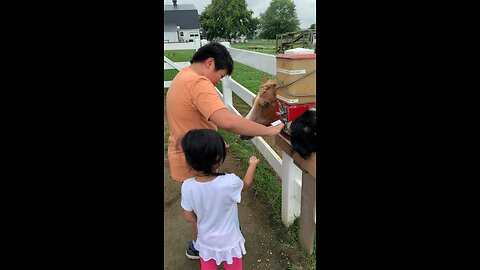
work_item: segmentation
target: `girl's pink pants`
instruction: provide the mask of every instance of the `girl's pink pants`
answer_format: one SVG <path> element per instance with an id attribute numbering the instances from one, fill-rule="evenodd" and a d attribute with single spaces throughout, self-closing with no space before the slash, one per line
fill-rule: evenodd
<path id="1" fill-rule="evenodd" d="M 242 259 L 240 258 L 233 258 L 233 260 L 232 264 L 227 264 L 226 260 L 222 262 L 223 265 L 226 270 L 242 270 Z M 201 265 L 201 270 L 215 270 L 217 269 L 217 265 L 214 259 L 211 259 L 207 261 L 205 261 L 201 258 L 200 257 Z"/>

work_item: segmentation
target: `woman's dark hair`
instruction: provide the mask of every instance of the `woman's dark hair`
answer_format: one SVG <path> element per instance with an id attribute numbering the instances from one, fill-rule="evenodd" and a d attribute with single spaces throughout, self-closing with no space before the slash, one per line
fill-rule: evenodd
<path id="1" fill-rule="evenodd" d="M 218 132 L 210 129 L 196 129 L 190 131 L 185 134 L 181 141 L 181 145 L 184 152 L 186 160 L 190 167 L 196 171 L 204 173 L 205 175 L 222 175 L 225 173 L 216 173 L 211 170 L 216 165 L 224 162 L 226 155 L 226 148 L 224 140 Z"/>
<path id="2" fill-rule="evenodd" d="M 233 60 L 229 52 L 226 47 L 216 42 L 211 42 L 199 48 L 195 53 L 190 61 L 190 63 L 198 62 L 202 62 L 211 57 L 214 58 L 215 66 L 215 71 L 226 69 L 227 71 L 227 75 L 231 75 L 233 71 Z"/>

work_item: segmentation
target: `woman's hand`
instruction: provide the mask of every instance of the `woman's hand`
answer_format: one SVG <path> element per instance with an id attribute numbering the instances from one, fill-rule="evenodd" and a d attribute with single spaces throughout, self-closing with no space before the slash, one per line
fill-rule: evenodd
<path id="1" fill-rule="evenodd" d="M 274 136 L 280 133 L 284 126 L 284 123 L 280 123 L 280 124 L 273 126 L 269 126 L 267 127 L 268 131 L 268 135 L 266 136 Z"/>

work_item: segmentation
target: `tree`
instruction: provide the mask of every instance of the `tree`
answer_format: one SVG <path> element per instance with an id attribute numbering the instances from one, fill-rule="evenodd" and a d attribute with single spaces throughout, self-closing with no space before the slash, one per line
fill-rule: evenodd
<path id="1" fill-rule="evenodd" d="M 257 18 L 253 17 L 251 22 L 251 26 L 250 30 L 247 34 L 247 38 L 249 39 L 253 39 L 255 35 L 255 32 L 258 28 L 260 24 L 260 22 L 259 18 Z"/>
<path id="2" fill-rule="evenodd" d="M 203 29 L 208 40 L 212 40 L 218 38 L 223 38 L 229 40 L 232 38 L 236 38 L 242 35 L 250 35 L 254 33 L 259 21 L 252 17 L 253 11 L 247 9 L 247 5 L 246 0 L 212 0 L 212 2 L 205 8 L 200 17 L 200 24 Z"/>
<path id="3" fill-rule="evenodd" d="M 283 34 L 283 33 L 299 31 L 300 29 L 300 22 L 297 16 L 295 8 L 295 3 L 291 0 L 272 0 L 269 6 L 265 12 L 260 14 L 260 26 L 261 32 L 260 37 L 268 39 L 275 39 L 277 34 Z"/>

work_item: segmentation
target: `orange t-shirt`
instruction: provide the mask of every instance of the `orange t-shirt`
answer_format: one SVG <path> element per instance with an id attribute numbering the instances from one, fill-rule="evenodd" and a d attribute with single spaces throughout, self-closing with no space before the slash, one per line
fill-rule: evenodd
<path id="1" fill-rule="evenodd" d="M 184 134 L 193 129 L 210 129 L 217 130 L 216 125 L 208 120 L 213 113 L 219 109 L 226 108 L 224 104 L 211 81 L 204 76 L 200 76 L 189 67 L 185 67 L 174 78 L 170 86 L 166 96 L 166 102 L 167 118 L 170 132 L 170 136 L 168 142 L 168 157 L 171 176 L 174 180 L 182 182 L 187 179 L 194 176 L 187 163 L 179 141 Z"/>

